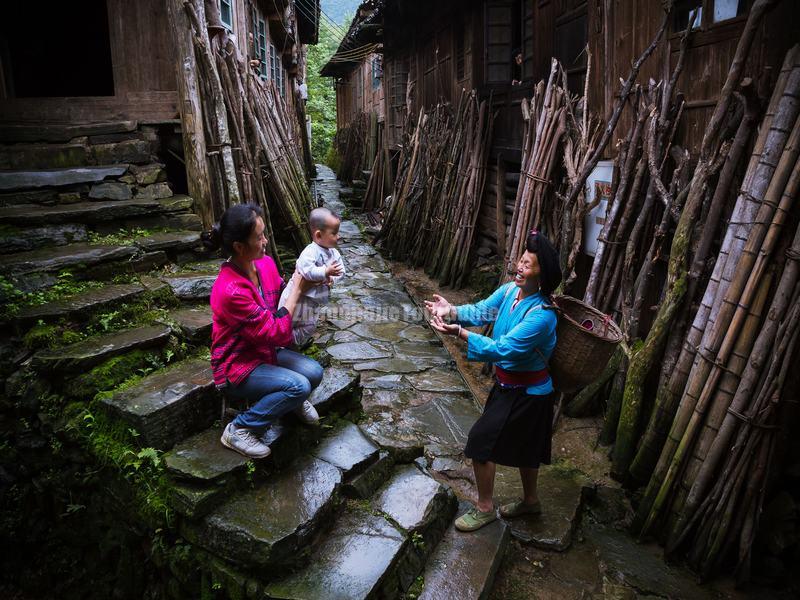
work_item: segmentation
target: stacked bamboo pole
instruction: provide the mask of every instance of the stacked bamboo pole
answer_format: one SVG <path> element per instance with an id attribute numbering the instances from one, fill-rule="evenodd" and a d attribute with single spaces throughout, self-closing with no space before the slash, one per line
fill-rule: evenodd
<path id="1" fill-rule="evenodd" d="M 203 128 L 194 127 L 192 135 L 206 147 L 206 168 L 186 169 L 190 179 L 208 177 L 211 189 L 212 205 L 210 218 L 218 219 L 228 206 L 245 201 L 258 203 L 264 208 L 270 249 L 277 260 L 274 227 L 280 227 L 299 249 L 310 241 L 306 225 L 312 201 L 303 164 L 302 147 L 303 131 L 272 82 L 263 82 L 239 56 L 234 42 L 224 33 L 220 33 L 213 39 L 209 38 L 203 0 L 172 0 L 170 21 L 177 34 L 189 32 L 194 44 L 196 88 L 186 87 L 186 93 L 195 88 L 198 103 L 202 106 Z M 187 20 L 178 14 L 180 8 Z"/>
<path id="2" fill-rule="evenodd" d="M 612 472 L 619 478 L 626 478 L 630 464 L 635 454 L 643 417 L 644 381 L 663 351 L 673 321 L 684 303 L 688 276 L 687 264 L 691 248 L 691 235 L 705 198 L 707 186 L 723 163 L 728 144 L 723 135 L 723 125 L 736 87 L 742 79 L 742 72 L 756 33 L 771 2 L 767 0 L 757 0 L 749 14 L 727 78 L 704 135 L 697 164 L 685 194 L 685 202 L 671 243 L 665 291 L 653 324 L 640 351 L 632 355 L 628 371 L 614 452 Z M 668 207 L 684 194 L 674 197 L 661 182 L 661 173 L 656 169 L 650 171 L 662 200 Z"/>
<path id="3" fill-rule="evenodd" d="M 361 172 L 367 151 L 368 135 L 370 118 L 366 112 L 360 112 L 349 126 L 338 131 L 334 140 L 340 160 L 337 172 L 337 179 L 349 183 L 356 179 L 361 179 Z"/>
<path id="4" fill-rule="evenodd" d="M 428 112 L 421 110 L 415 122 L 408 119 L 391 202 L 381 231 L 378 236 L 392 257 L 408 261 L 415 266 L 422 266 L 445 285 L 462 286 L 466 280 L 486 176 L 486 163 L 493 118 L 489 102 L 477 100 L 476 93 L 464 91 L 455 110 L 447 104 L 439 104 Z"/>
<path id="5" fill-rule="evenodd" d="M 797 157 L 797 118 L 800 113 L 800 64 L 797 49 L 793 49 L 788 57 L 793 69 L 780 79 L 773 95 L 775 114 L 765 119 L 760 142 L 756 144 L 753 157 L 727 231 L 714 271 L 698 313 L 706 319 L 702 325 L 696 320 L 688 338 L 698 338 L 698 349 L 669 432 L 639 511 L 637 523 L 643 533 L 648 532 L 657 520 L 663 518 L 673 496 L 673 486 L 682 472 L 687 451 L 693 446 L 699 425 L 708 408 L 711 396 L 731 353 L 757 285 L 767 263 L 757 252 L 765 252 L 767 258 L 774 248 L 776 231 L 768 241 L 765 237 L 773 218 L 783 219 L 787 206 L 780 207 L 777 198 L 781 196 Z"/>
<path id="6" fill-rule="evenodd" d="M 562 138 L 566 132 L 566 104 L 569 96 L 560 83 L 559 79 L 560 64 L 553 58 L 548 82 L 540 81 L 535 88 L 532 100 L 523 99 L 522 104 L 523 121 L 525 125 L 520 176 L 508 238 L 506 244 L 505 269 L 506 275 L 515 269 L 524 250 L 529 231 L 533 228 L 541 229 L 551 239 L 557 239 L 560 232 L 560 221 L 555 211 L 546 209 L 545 204 L 548 191 L 552 197 L 553 177 Z"/>

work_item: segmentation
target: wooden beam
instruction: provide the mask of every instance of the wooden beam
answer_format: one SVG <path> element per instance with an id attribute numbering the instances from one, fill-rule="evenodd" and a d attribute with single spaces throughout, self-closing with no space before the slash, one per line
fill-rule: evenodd
<path id="1" fill-rule="evenodd" d="M 210 178 L 206 156 L 207 152 L 203 121 L 203 117 L 194 47 L 189 19 L 183 7 L 183 0 L 167 0 L 168 18 L 175 46 L 176 58 L 178 92 L 184 154 L 189 194 L 195 201 L 195 209 L 201 218 L 204 227 L 210 229 L 213 222 L 212 198 Z"/>

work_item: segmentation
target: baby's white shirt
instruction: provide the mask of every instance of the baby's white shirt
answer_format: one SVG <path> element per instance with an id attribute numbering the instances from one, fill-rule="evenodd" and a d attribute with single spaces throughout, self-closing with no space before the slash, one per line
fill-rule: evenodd
<path id="1" fill-rule="evenodd" d="M 344 264 L 340 252 L 335 248 L 325 248 L 312 241 L 300 254 L 296 263 L 296 270 L 306 279 L 317 282 L 324 282 L 327 278 L 326 267 L 332 263 L 339 262 L 344 270 Z M 327 301 L 329 294 L 329 285 L 322 284 L 314 287 L 303 295 L 321 301 Z M 334 282 L 338 281 L 342 276 L 331 277 Z"/>

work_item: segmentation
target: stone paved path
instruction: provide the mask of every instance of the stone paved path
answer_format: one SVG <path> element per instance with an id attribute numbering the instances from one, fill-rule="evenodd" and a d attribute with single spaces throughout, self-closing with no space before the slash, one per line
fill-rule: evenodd
<path id="1" fill-rule="evenodd" d="M 327 318 L 317 335 L 317 343 L 325 349 L 334 365 L 349 366 L 361 374 L 362 400 L 365 416 L 360 428 L 377 444 L 390 452 L 400 462 L 420 457 L 433 475 L 451 485 L 462 498 L 474 499 L 475 490 L 470 468 L 462 454 L 468 431 L 482 411 L 438 336 L 426 323 L 422 312 L 400 282 L 392 274 L 390 268 L 359 228 L 356 218 L 342 221 L 340 248 L 349 274 L 333 292 Z M 559 467 L 544 467 L 541 473 L 542 483 L 540 490 L 545 510 L 544 516 L 516 520 L 511 524 L 511 534 L 521 541 L 546 549 L 562 551 L 570 546 L 591 481 L 579 472 Z M 329 168 L 319 165 L 317 191 L 326 206 L 346 216 L 349 210 L 339 196 L 340 185 Z M 499 501 L 522 495 L 517 470 L 499 467 L 495 495 Z"/>
<path id="2" fill-rule="evenodd" d="M 469 429 L 481 410 L 437 335 L 426 323 L 422 312 L 406 291 L 402 283 L 393 277 L 387 263 L 369 243 L 355 221 L 345 218 L 342 223 L 340 248 L 348 275 L 332 291 L 332 300 L 315 341 L 330 356 L 331 364 L 350 367 L 361 375 L 362 403 L 366 417 L 360 426 L 372 439 L 402 460 L 409 460 L 423 455 L 426 449 L 435 457 L 457 454 L 462 449 Z M 347 215 L 349 211 L 339 197 L 340 185 L 328 167 L 318 166 L 317 192 L 327 206 L 339 214 Z"/>

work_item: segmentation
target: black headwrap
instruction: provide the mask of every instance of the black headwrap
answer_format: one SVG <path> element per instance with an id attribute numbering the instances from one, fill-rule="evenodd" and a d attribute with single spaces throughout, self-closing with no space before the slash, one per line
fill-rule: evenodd
<path id="1" fill-rule="evenodd" d="M 536 255 L 540 269 L 540 291 L 549 298 L 562 281 L 562 272 L 560 267 L 559 254 L 550 241 L 542 234 L 535 229 L 530 231 L 526 241 L 526 250 Z"/>

